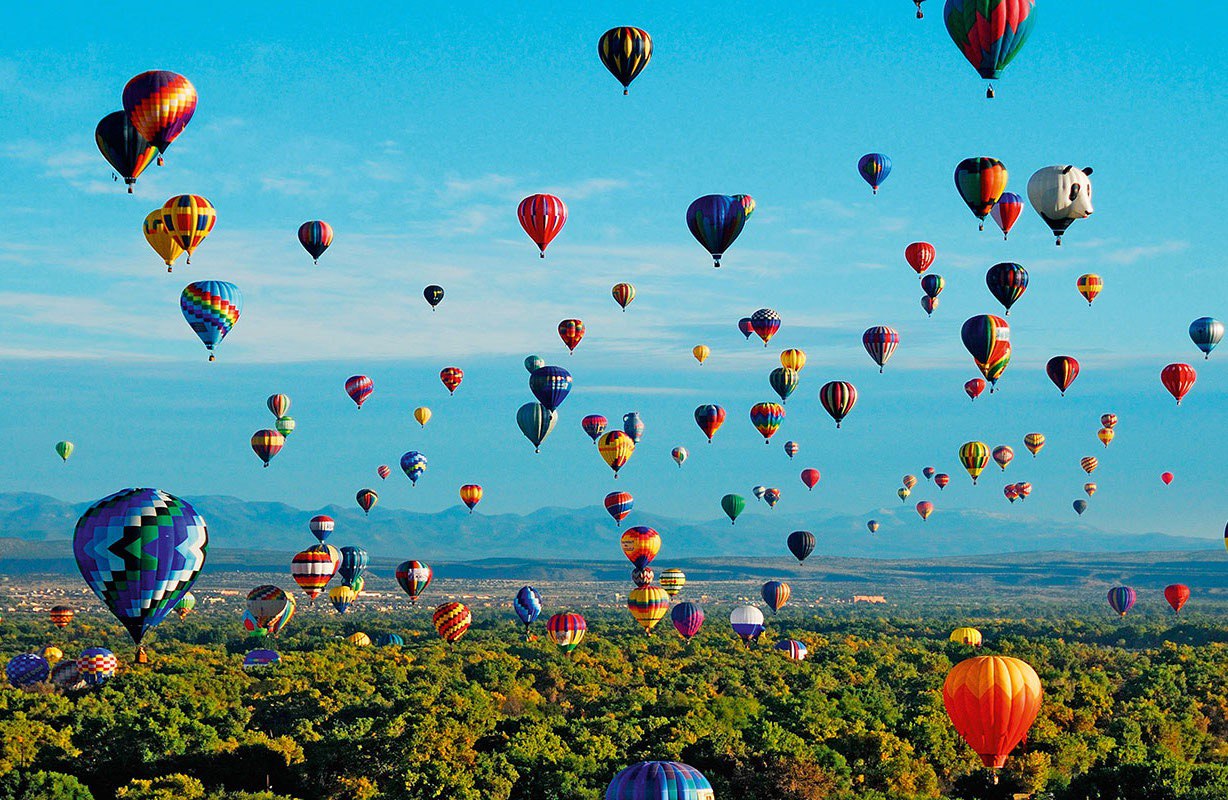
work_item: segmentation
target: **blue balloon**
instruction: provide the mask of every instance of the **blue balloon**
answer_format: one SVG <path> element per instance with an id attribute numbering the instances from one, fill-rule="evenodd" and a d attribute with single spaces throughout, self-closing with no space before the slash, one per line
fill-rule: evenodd
<path id="1" fill-rule="evenodd" d="M 343 585 L 352 586 L 355 580 L 364 574 L 368 565 L 368 552 L 361 547 L 351 546 L 341 548 L 341 561 L 337 571 L 343 581 Z"/>
<path id="2" fill-rule="evenodd" d="M 1108 593 L 1108 601 L 1111 608 L 1123 617 L 1134 606 L 1136 599 L 1136 595 L 1135 590 L 1129 587 L 1122 586 L 1110 589 Z"/>
<path id="3" fill-rule="evenodd" d="M 890 158 L 884 154 L 878 153 L 871 153 L 862 156 L 858 163 L 858 170 L 861 176 L 871 187 L 874 195 L 892 171 L 892 163 Z"/>
<path id="4" fill-rule="evenodd" d="M 549 411 L 555 411 L 567 397 L 572 387 L 573 379 L 570 373 L 566 369 L 555 366 L 544 366 L 533 371 L 529 378 L 529 386 L 531 391 L 541 405 Z"/>
<path id="5" fill-rule="evenodd" d="M 527 629 L 540 615 L 542 608 L 542 599 L 537 590 L 531 586 L 524 586 L 517 593 L 513 602 L 514 612 Z"/>
<path id="6" fill-rule="evenodd" d="M 424 472 L 427 466 L 427 459 L 424 454 L 417 451 L 408 451 L 400 458 L 400 466 L 415 487 L 418 479 Z"/>
<path id="7" fill-rule="evenodd" d="M 1073 507 L 1078 515 L 1082 515 L 1087 508 L 1089 504 L 1086 500 L 1079 499 L 1073 502 Z"/>
<path id="8" fill-rule="evenodd" d="M 400 635 L 393 633 L 386 633 L 378 636 L 376 640 L 376 644 L 381 647 L 394 646 L 404 646 L 404 639 Z"/>
<path id="9" fill-rule="evenodd" d="M 8 681 L 15 688 L 21 688 L 38 684 L 46 681 L 50 674 L 50 664 L 46 659 L 39 655 L 31 653 L 16 655 L 7 662 L 5 670 Z"/>
<path id="10" fill-rule="evenodd" d="M 746 209 L 742 200 L 735 196 L 713 194 L 700 197 L 691 203 L 686 213 L 686 219 L 689 230 L 695 238 L 713 257 L 713 266 L 719 268 L 722 256 L 738 237 L 742 231 L 747 219 Z"/>
<path id="11" fill-rule="evenodd" d="M 604 800 L 713 800 L 713 791 L 710 783 L 700 771 L 688 765 L 679 762 L 659 761 L 648 761 L 635 764 L 620 771 L 608 785 Z"/>
<path id="12" fill-rule="evenodd" d="M 1189 328 L 1189 335 L 1194 344 L 1209 358 L 1209 353 L 1217 346 L 1224 336 L 1225 328 L 1223 323 L 1211 317 L 1202 317 L 1192 322 Z"/>
<path id="13" fill-rule="evenodd" d="M 270 668 L 280 663 L 281 657 L 276 651 L 269 649 L 257 649 L 249 652 L 244 656 L 243 668 L 246 670 Z"/>
<path id="14" fill-rule="evenodd" d="M 631 412 L 623 416 L 623 431 L 632 439 L 633 443 L 638 445 L 642 438 L 645 429 L 645 425 L 639 412 Z"/>

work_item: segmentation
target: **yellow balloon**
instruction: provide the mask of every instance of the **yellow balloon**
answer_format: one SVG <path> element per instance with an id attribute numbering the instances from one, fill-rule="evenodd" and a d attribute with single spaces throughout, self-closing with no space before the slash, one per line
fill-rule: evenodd
<path id="1" fill-rule="evenodd" d="M 45 646 L 42 651 L 42 656 L 47 660 L 49 664 L 54 665 L 63 658 L 63 652 L 58 648 L 54 646 Z"/>
<path id="2" fill-rule="evenodd" d="M 168 268 L 168 272 L 172 272 L 172 264 L 185 252 L 173 235 L 167 228 L 163 221 L 163 209 L 159 208 L 147 215 L 143 224 L 144 235 L 149 244 L 164 261 Z"/>
<path id="3" fill-rule="evenodd" d="M 949 638 L 950 641 L 980 648 L 982 644 L 982 633 L 973 627 L 957 627 L 951 634 Z"/>
<path id="4" fill-rule="evenodd" d="M 419 423 L 423 428 L 431 418 L 432 414 L 431 410 L 426 407 L 419 407 L 414 410 L 414 417 Z"/>
<path id="5" fill-rule="evenodd" d="M 701 344 L 694 347 L 692 352 L 695 359 L 702 365 L 706 359 L 707 359 L 711 352 L 709 347 Z"/>
<path id="6" fill-rule="evenodd" d="M 345 638 L 346 640 L 352 644 L 361 647 L 366 647 L 371 645 L 371 640 L 368 635 L 363 632 L 357 632 Z"/>
<path id="7" fill-rule="evenodd" d="M 781 353 L 780 358 L 781 363 L 784 368 L 793 370 L 800 372 L 806 364 L 806 354 L 801 349 L 787 349 Z"/>

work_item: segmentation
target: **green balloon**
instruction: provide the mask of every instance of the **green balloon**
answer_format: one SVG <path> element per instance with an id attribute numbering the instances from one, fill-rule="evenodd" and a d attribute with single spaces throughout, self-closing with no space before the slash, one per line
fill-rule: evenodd
<path id="1" fill-rule="evenodd" d="M 721 501 L 721 506 L 723 510 L 730 519 L 733 525 L 737 518 L 745 508 L 746 502 L 742 496 L 735 494 L 726 494 Z"/>
<path id="2" fill-rule="evenodd" d="M 61 457 L 63 461 L 67 461 L 74 449 L 74 444 L 69 441 L 60 441 L 55 446 L 56 453 Z"/>
<path id="3" fill-rule="evenodd" d="M 283 415 L 276 420 L 275 427 L 284 437 L 289 437 L 291 433 L 295 430 L 296 424 L 294 418 L 288 415 Z"/>
<path id="4" fill-rule="evenodd" d="M 545 366 L 545 361 L 539 356 L 535 355 L 531 355 L 525 358 L 524 363 L 525 368 L 530 374 L 541 367 Z"/>
<path id="5" fill-rule="evenodd" d="M 773 370 L 768 377 L 771 388 L 780 396 L 782 403 L 787 403 L 787 399 L 798 386 L 800 376 L 797 371 L 789 368 L 780 367 Z"/>
<path id="6" fill-rule="evenodd" d="M 535 452 L 539 452 L 540 445 L 553 429 L 557 420 L 557 415 L 539 403 L 525 403 L 517 412 L 517 422 L 522 432 L 535 447 Z"/>

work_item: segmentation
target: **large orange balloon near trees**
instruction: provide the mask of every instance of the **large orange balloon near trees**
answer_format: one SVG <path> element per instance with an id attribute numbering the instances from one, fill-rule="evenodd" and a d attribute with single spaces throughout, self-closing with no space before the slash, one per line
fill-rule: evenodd
<path id="1" fill-rule="evenodd" d="M 980 757 L 985 766 L 995 770 L 1003 766 L 1008 756 L 1023 738 L 1033 723 L 1040 709 L 1042 690 L 1040 679 L 1030 665 L 1016 658 L 1000 656 L 979 656 L 960 662 L 948 674 L 943 687 L 943 701 L 954 728 Z"/>

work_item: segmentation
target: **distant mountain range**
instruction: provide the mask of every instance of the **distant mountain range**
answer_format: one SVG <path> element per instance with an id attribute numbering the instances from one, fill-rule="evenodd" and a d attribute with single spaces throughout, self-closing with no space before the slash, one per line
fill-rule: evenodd
<path id="1" fill-rule="evenodd" d="M 784 542 L 790 530 L 805 529 L 817 534 L 816 556 L 867 559 L 928 559 L 1046 551 L 1093 553 L 1208 550 L 1219 546 L 1214 540 L 1158 534 L 1113 534 L 1072 520 L 1059 525 L 980 510 L 943 510 L 923 524 L 910 508 L 877 509 L 860 516 L 842 515 L 761 514 L 742 518 L 735 526 L 723 519 L 696 523 L 634 512 L 623 525 L 649 525 L 662 533 L 665 553 L 673 560 L 724 557 L 779 558 L 786 554 Z M 337 507 L 305 510 L 278 503 L 244 501 L 230 496 L 186 497 L 207 520 L 213 552 L 240 551 L 296 552 L 316 542 L 306 527 L 311 516 L 321 513 L 334 517 L 338 526 L 329 542 L 336 545 L 361 544 L 375 558 L 461 562 L 497 558 L 537 561 L 620 561 L 619 530 L 601 507 L 579 509 L 543 508 L 527 515 L 470 515 L 462 506 L 430 514 L 377 506 L 367 518 L 357 509 Z M 74 504 L 32 493 L 0 493 L 0 558 L 54 559 L 72 557 L 66 543 L 87 503 Z M 882 524 L 877 534 L 869 534 L 864 522 L 872 516 Z"/>

